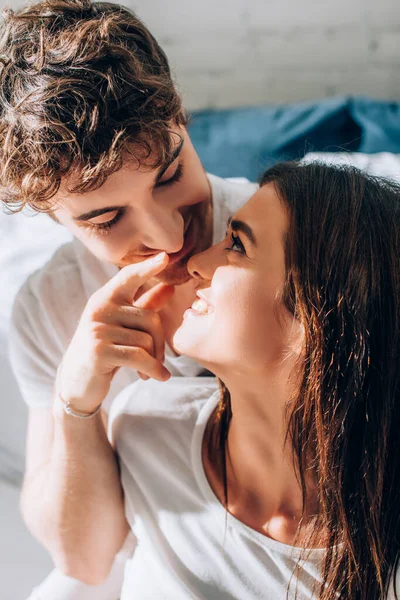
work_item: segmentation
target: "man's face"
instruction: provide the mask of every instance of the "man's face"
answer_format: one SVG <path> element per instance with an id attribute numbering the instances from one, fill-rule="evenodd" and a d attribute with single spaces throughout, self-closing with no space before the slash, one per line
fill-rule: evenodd
<path id="1" fill-rule="evenodd" d="M 80 194 L 72 194 L 66 191 L 67 186 L 62 186 L 56 197 L 57 207 L 54 211 L 55 218 L 70 230 L 100 260 L 113 263 L 120 267 L 139 262 L 163 251 L 167 252 L 170 258 L 168 266 L 157 278 L 161 281 L 177 285 L 188 280 L 187 262 L 191 256 L 206 249 L 212 243 L 212 208 L 210 187 L 204 170 L 185 129 L 179 129 L 181 137 L 173 136 L 173 154 L 164 166 L 154 171 L 143 166 L 138 169 L 134 163 L 127 162 L 123 168 L 111 175 L 99 189 Z"/>

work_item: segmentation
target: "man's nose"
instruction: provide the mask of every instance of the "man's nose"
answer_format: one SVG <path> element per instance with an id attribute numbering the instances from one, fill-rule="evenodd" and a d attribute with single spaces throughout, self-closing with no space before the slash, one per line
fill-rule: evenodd
<path id="1" fill-rule="evenodd" d="M 162 212 L 159 207 L 157 211 L 153 213 L 148 212 L 143 218 L 143 222 L 140 230 L 143 231 L 142 244 L 151 249 L 163 251 L 170 253 L 178 252 L 181 249 L 184 242 L 184 221 L 182 216 L 179 212 L 166 214 Z"/>

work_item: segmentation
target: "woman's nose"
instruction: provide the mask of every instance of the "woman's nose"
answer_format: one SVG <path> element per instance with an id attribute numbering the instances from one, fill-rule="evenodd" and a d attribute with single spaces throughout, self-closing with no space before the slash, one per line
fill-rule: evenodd
<path id="1" fill-rule="evenodd" d="M 188 270 L 190 275 L 194 278 L 198 279 L 211 280 L 215 271 L 222 263 L 222 258 L 218 250 L 219 244 L 191 257 L 188 263 Z"/>

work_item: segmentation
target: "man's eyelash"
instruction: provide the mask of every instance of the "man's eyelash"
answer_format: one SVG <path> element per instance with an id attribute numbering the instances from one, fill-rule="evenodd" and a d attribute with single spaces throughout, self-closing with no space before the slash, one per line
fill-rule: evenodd
<path id="1" fill-rule="evenodd" d="M 106 222 L 97 224 L 88 222 L 87 224 L 89 228 L 96 230 L 100 230 L 100 232 L 104 233 L 117 223 L 123 216 L 125 213 L 125 211 L 122 207 L 111 220 Z"/>
<path id="2" fill-rule="evenodd" d="M 183 163 L 179 163 L 179 164 L 174 174 L 170 179 L 163 181 L 161 181 L 156 184 L 156 188 L 163 187 L 161 186 L 171 185 L 180 181 L 183 175 Z"/>

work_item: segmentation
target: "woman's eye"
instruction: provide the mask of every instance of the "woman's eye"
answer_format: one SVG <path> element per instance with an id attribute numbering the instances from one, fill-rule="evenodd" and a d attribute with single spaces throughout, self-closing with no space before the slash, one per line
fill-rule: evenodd
<path id="1" fill-rule="evenodd" d="M 235 236 L 233 232 L 231 234 L 231 246 L 225 249 L 228 251 L 234 251 L 244 255 L 246 254 L 244 246 L 242 242 L 238 236 Z"/>

